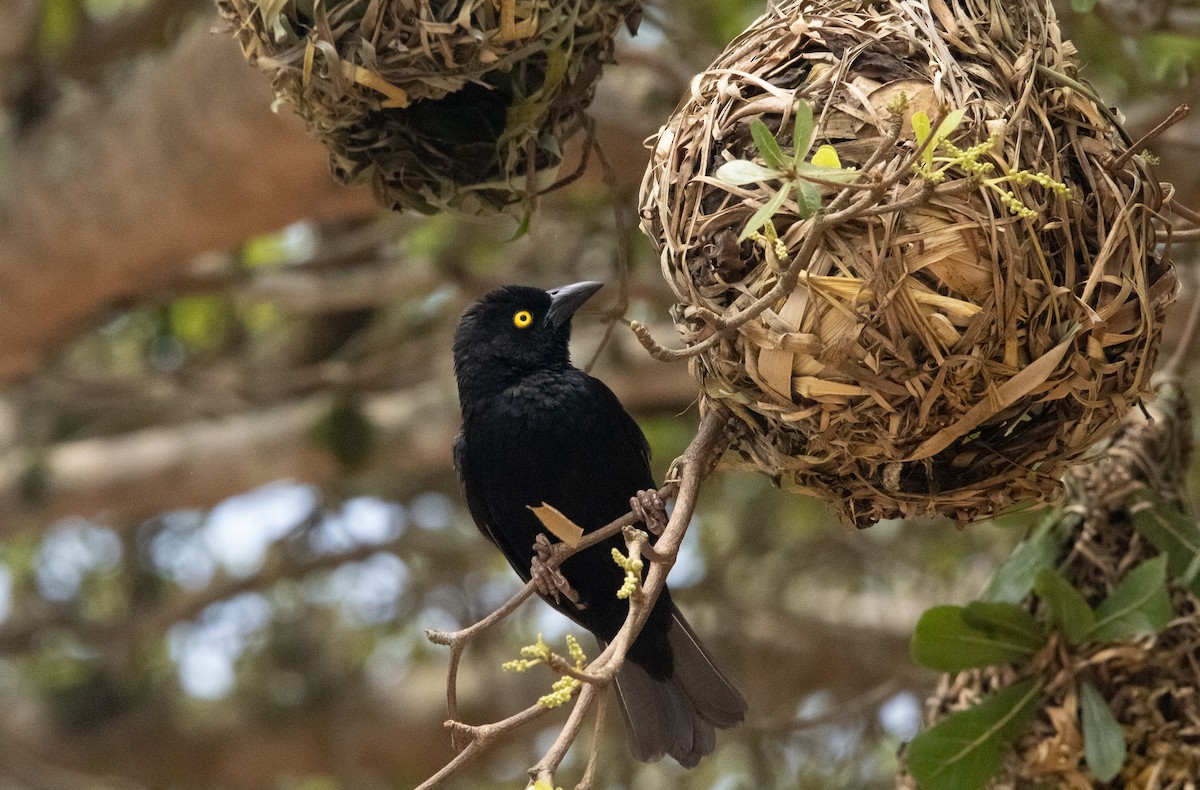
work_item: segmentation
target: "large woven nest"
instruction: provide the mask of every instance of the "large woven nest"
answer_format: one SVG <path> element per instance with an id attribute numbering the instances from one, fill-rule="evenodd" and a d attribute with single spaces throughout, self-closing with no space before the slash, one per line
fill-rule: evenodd
<path id="1" fill-rule="evenodd" d="M 1200 600 L 1186 588 L 1172 588 L 1173 619 L 1159 636 L 1121 645 L 1088 645 L 1074 650 L 1062 645 L 1054 658 L 1038 669 L 1049 699 L 1030 731 L 1015 744 L 993 786 L 996 790 L 1029 790 L 1045 787 L 1091 790 L 1095 787 L 1167 790 L 1193 790 L 1200 775 Z M 1093 602 L 1108 594 L 1129 570 L 1156 553 L 1130 526 L 1127 495 L 1147 484 L 1166 502 L 1178 502 L 1189 450 L 1191 427 L 1186 401 L 1168 391 L 1166 408 L 1150 407 L 1155 422 L 1148 422 L 1140 411 L 1130 412 L 1115 441 L 1095 464 L 1078 467 L 1067 476 L 1068 498 L 1065 510 L 1085 516 L 1068 541 L 1060 569 L 1066 579 Z M 1111 783 L 1099 784 L 1086 768 L 1075 681 L 1079 676 L 1092 680 L 1124 730 L 1127 758 L 1118 777 Z M 1012 668 L 992 668 L 944 676 L 928 703 L 927 718 L 933 724 L 951 712 L 974 706 L 984 695 L 1007 686 L 1015 679 Z M 915 787 L 911 776 L 902 775 L 897 786 L 905 790 Z M 1040 605 L 1035 595 L 1026 602 L 1032 612 Z"/>
<path id="2" fill-rule="evenodd" d="M 550 188 L 557 182 L 564 142 L 582 126 L 602 65 L 612 59 L 613 41 L 623 23 L 634 27 L 641 1 L 458 0 L 217 0 L 218 8 L 233 29 L 247 59 L 271 75 L 279 100 L 293 105 L 315 135 L 330 149 L 333 174 L 344 182 L 370 181 L 380 202 L 393 209 L 412 208 L 428 213 L 450 207 L 471 211 L 507 207 Z"/>
<path id="3" fill-rule="evenodd" d="M 1062 39 L 1049 1 L 790 0 L 780 3 L 752 25 L 692 84 L 691 91 L 661 132 L 641 192 L 643 228 L 660 248 L 662 268 L 678 299 L 675 318 L 706 400 L 724 401 L 745 423 L 737 447 L 755 466 L 790 486 L 824 497 L 856 524 L 937 512 L 965 522 L 1016 499 L 1042 499 L 1054 491 L 1065 465 L 1105 434 L 1147 389 L 1164 311 L 1177 290 L 1171 267 L 1156 252 L 1153 222 L 1161 203 L 1161 185 L 1111 114 L 1078 81 L 1073 47 Z M 823 184 L 824 209 L 802 222 L 794 192 L 772 218 L 782 245 L 736 239 L 752 214 L 780 190 L 777 180 L 736 188 L 714 177 L 729 159 L 761 159 L 748 126 L 761 118 L 788 151 L 797 99 L 807 101 L 817 118 L 814 145 L 832 144 L 844 165 L 862 169 L 856 189 Z M 918 110 L 937 120 L 956 109 L 966 113 L 950 140 L 961 149 L 994 140 L 987 162 L 997 177 L 1023 169 L 1068 184 L 1068 196 L 1031 181 L 994 190 L 955 166 L 936 187 L 912 169 L 919 157 L 911 119 Z M 1028 220 L 1005 204 L 1004 189 L 1037 214 Z"/>

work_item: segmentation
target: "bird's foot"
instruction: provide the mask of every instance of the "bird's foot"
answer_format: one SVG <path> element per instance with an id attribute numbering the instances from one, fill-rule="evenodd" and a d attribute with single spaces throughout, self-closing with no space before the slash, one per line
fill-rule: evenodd
<path id="1" fill-rule="evenodd" d="M 640 490 L 630 500 L 631 511 L 644 524 L 648 531 L 657 536 L 662 534 L 666 527 L 668 522 L 665 503 L 655 489 Z"/>
<path id="2" fill-rule="evenodd" d="M 545 598 L 552 598 L 561 605 L 561 598 L 565 596 L 578 610 L 586 607 L 581 603 L 578 593 L 574 590 L 558 568 L 553 568 L 548 564 L 554 552 L 553 545 L 544 534 L 539 534 L 532 545 L 536 555 L 531 562 L 531 579 L 538 594 Z"/>

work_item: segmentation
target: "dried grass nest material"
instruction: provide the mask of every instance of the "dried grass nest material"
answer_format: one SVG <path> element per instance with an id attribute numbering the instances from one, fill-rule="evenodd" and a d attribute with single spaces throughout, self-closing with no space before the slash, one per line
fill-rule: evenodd
<path id="1" fill-rule="evenodd" d="M 333 174 L 344 183 L 370 182 L 380 203 L 392 209 L 410 208 L 429 213 L 452 207 L 469 211 L 502 209 L 555 186 L 566 140 L 581 128 L 602 66 L 612 60 L 614 39 L 623 24 L 635 28 L 641 0 L 612 0 L 608 2 L 529 0 L 217 0 L 217 6 L 241 45 L 246 59 L 271 75 L 279 102 L 294 105 L 312 133 L 329 148 Z"/>
<path id="2" fill-rule="evenodd" d="M 1160 635 L 1125 644 L 1094 644 L 1072 649 L 1061 643 L 1056 660 L 1040 667 L 1039 677 L 1049 697 L 1029 731 L 1015 744 L 991 786 L 995 790 L 1033 790 L 1044 787 L 1091 790 L 1096 787 L 1193 790 L 1200 775 L 1200 598 L 1185 588 L 1172 585 L 1172 621 Z M 1127 572 L 1157 553 L 1132 528 L 1127 507 L 1129 493 L 1147 484 L 1165 501 L 1178 505 L 1188 464 L 1192 432 L 1188 405 L 1175 391 L 1166 393 L 1167 408 L 1151 405 L 1152 422 L 1137 409 L 1129 414 L 1114 441 L 1096 463 L 1077 467 L 1067 475 L 1068 500 L 1065 508 L 1084 517 L 1068 542 L 1059 572 L 1091 602 L 1109 595 Z M 1118 777 L 1108 784 L 1098 782 L 1086 767 L 1075 679 L 1081 677 L 1091 680 L 1108 703 L 1126 738 L 1126 760 Z M 1016 673 L 1008 666 L 944 675 L 926 707 L 929 725 L 956 711 L 972 707 L 984 697 L 1013 683 Z M 903 771 L 897 782 L 898 790 L 915 790 L 915 780 Z M 1040 603 L 1032 594 L 1025 603 L 1034 612 Z"/>
<path id="3" fill-rule="evenodd" d="M 750 463 L 787 486 L 823 497 L 861 528 L 879 519 L 940 513 L 965 522 L 1021 499 L 1044 499 L 1054 492 L 1064 467 L 1110 430 L 1147 391 L 1164 314 L 1177 289 L 1172 268 L 1155 247 L 1155 224 L 1163 190 L 1145 157 L 1133 151 L 1117 120 L 1078 80 L 1074 48 L 1062 39 L 1049 1 L 784 0 L 761 17 L 692 83 L 691 90 L 660 133 L 642 188 L 642 226 L 660 250 L 662 269 L 676 296 L 675 322 L 686 346 L 704 349 L 690 360 L 705 402 L 725 404 L 742 423 L 735 446 Z M 778 180 L 734 187 L 714 177 L 721 164 L 734 159 L 761 159 L 749 123 L 760 117 L 788 152 L 797 101 L 803 99 L 817 117 L 814 145 L 832 144 L 843 166 L 860 167 L 859 184 L 886 184 L 883 190 L 821 186 L 824 209 L 804 222 L 794 194 L 773 216 L 780 244 L 736 240 L 750 217 L 778 191 Z M 1067 196 L 1032 181 L 993 190 L 956 166 L 936 188 L 911 168 L 918 154 L 911 118 L 921 110 L 934 120 L 958 109 L 966 115 L 949 141 L 963 149 L 994 139 L 987 161 L 998 176 L 1022 169 L 1069 185 Z M 1006 204 L 1005 189 L 1037 215 L 1027 220 Z M 760 300 L 766 309 L 739 325 Z"/>

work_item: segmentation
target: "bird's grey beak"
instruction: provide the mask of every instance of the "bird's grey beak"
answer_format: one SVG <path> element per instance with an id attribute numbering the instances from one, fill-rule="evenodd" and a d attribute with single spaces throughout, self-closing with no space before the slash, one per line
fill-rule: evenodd
<path id="1" fill-rule="evenodd" d="M 545 319 L 556 329 L 569 322 L 571 318 L 580 307 L 603 286 L 603 283 L 594 281 L 584 281 L 553 289 L 547 292 L 551 297 L 551 305 Z"/>

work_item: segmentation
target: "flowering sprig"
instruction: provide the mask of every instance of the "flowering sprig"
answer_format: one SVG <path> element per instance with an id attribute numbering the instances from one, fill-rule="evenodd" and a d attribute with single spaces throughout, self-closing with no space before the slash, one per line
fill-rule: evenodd
<path id="1" fill-rule="evenodd" d="M 936 185 L 944 182 L 952 168 L 956 168 L 976 180 L 983 186 L 996 192 L 1002 204 L 1016 216 L 1026 219 L 1035 219 L 1039 214 L 1021 201 L 1008 185 L 1022 186 L 1034 183 L 1055 194 L 1070 197 L 1071 188 L 1047 174 L 1021 169 L 996 177 L 994 163 L 982 161 L 1001 141 L 1000 132 L 994 132 L 987 140 L 965 149 L 959 148 L 947 139 L 963 120 L 965 113 L 962 109 L 949 113 L 934 132 L 927 114 L 919 111 L 912 116 L 912 123 L 917 145 L 922 148 L 922 156 L 913 166 L 914 172 L 928 182 Z"/>
<path id="2" fill-rule="evenodd" d="M 627 557 L 617 549 L 613 547 L 612 554 L 614 562 L 625 571 L 624 583 L 617 593 L 618 599 L 627 599 L 640 589 L 644 564 L 640 557 Z"/>
<path id="3" fill-rule="evenodd" d="M 505 671 L 523 672 L 539 664 L 553 665 L 557 657 L 539 634 L 536 643 L 522 647 L 520 651 L 521 658 L 506 662 L 501 666 Z M 569 701 L 581 684 L 579 679 L 564 675 L 552 685 L 551 693 L 538 698 L 538 705 L 550 709 L 559 707 Z M 569 654 L 575 670 L 582 671 L 588 660 L 577 640 L 573 635 L 567 635 L 566 640 Z"/>

